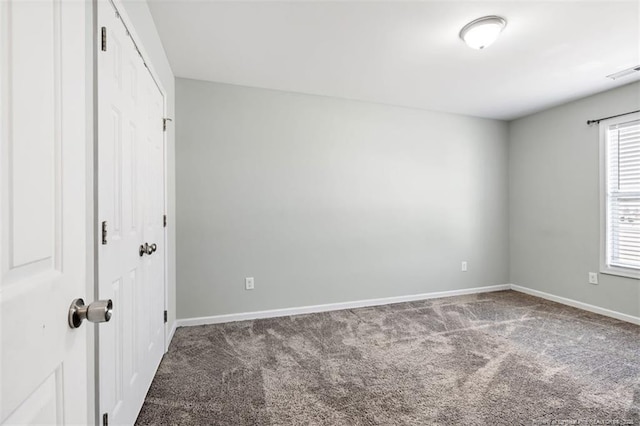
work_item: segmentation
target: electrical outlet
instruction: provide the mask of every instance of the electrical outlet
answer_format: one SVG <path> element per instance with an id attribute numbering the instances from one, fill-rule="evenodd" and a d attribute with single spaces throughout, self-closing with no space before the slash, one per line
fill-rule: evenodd
<path id="1" fill-rule="evenodd" d="M 589 272 L 588 277 L 588 281 L 590 284 L 597 285 L 598 283 L 598 274 L 594 272 Z"/>
<path id="2" fill-rule="evenodd" d="M 254 278 L 252 277 L 246 277 L 245 280 L 245 289 L 248 290 L 253 290 L 254 288 Z"/>
<path id="3" fill-rule="evenodd" d="M 467 261 L 462 261 L 461 264 L 461 271 L 463 272 L 467 272 L 468 268 Z"/>

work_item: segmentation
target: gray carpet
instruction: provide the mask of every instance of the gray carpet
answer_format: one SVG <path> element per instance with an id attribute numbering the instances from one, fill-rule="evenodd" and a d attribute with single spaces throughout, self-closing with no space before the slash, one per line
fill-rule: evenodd
<path id="1" fill-rule="evenodd" d="M 163 360 L 138 419 L 138 424 L 258 425 L 494 425 L 591 424 L 640 425 L 640 327 L 515 292 L 498 292 L 306 315 L 177 329 L 169 351 Z"/>

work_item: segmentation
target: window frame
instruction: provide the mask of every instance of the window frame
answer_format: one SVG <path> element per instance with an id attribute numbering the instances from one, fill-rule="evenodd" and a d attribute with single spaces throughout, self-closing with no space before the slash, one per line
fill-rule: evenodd
<path id="1" fill-rule="evenodd" d="M 600 273 L 636 279 L 640 279 L 640 268 L 630 268 L 607 265 L 608 251 L 607 237 L 608 231 L 608 132 L 610 126 L 626 123 L 632 121 L 640 120 L 640 113 L 634 113 L 622 116 L 600 121 L 599 126 L 599 143 L 600 147 L 599 151 L 600 167 L 600 194 L 599 192 L 600 203 Z"/>

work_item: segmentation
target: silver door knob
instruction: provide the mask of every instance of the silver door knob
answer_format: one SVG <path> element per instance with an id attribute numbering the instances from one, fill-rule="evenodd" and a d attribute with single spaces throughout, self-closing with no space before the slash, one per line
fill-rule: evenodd
<path id="1" fill-rule="evenodd" d="M 153 252 L 154 251 L 152 247 L 147 243 L 145 243 L 139 247 L 139 254 L 141 258 L 144 254 L 146 254 L 151 255 Z"/>
<path id="2" fill-rule="evenodd" d="M 155 243 L 151 244 L 145 243 L 142 245 L 140 245 L 139 250 L 139 254 L 141 258 L 144 254 L 150 255 L 154 253 L 157 249 L 157 245 Z"/>
<path id="3" fill-rule="evenodd" d="M 111 299 L 97 301 L 85 306 L 83 298 L 78 298 L 73 301 L 69 310 L 68 320 L 71 328 L 78 328 L 85 319 L 91 322 L 97 323 L 104 322 L 108 322 L 112 316 L 113 304 Z"/>

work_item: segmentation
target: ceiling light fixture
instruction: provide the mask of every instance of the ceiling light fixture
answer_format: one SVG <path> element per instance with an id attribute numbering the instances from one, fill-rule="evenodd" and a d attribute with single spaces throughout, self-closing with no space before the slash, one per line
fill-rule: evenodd
<path id="1" fill-rule="evenodd" d="M 480 50 L 490 45 L 495 41 L 506 26 L 506 20 L 498 16 L 485 16 L 470 22 L 463 27 L 459 34 L 460 37 L 469 47 Z"/>

